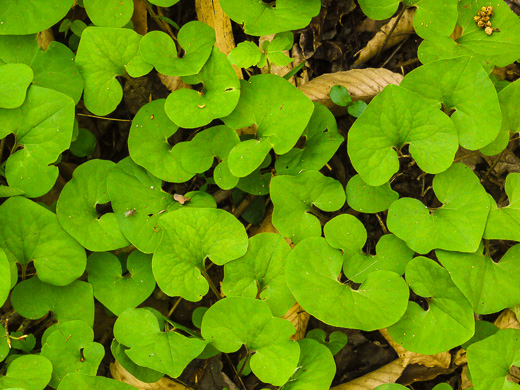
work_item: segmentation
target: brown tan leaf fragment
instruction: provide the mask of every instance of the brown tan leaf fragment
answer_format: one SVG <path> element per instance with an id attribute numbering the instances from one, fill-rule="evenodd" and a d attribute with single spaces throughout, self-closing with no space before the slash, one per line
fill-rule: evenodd
<path id="1" fill-rule="evenodd" d="M 131 374 L 117 361 L 110 364 L 110 370 L 111 374 L 114 379 L 130 385 L 140 390 L 188 390 L 189 388 L 185 386 L 175 382 L 167 378 L 162 378 L 158 381 L 153 383 L 146 383 L 141 381 L 136 378 Z"/>
<path id="2" fill-rule="evenodd" d="M 395 383 L 402 373 L 404 369 L 398 358 L 382 367 L 361 377 L 340 385 L 331 388 L 331 390 L 372 390 L 383 384 L 391 383 Z"/>

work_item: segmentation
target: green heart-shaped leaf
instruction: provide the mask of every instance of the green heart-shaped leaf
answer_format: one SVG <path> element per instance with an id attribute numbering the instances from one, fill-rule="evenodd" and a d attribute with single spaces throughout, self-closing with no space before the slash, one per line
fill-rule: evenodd
<path id="1" fill-rule="evenodd" d="M 478 248 L 483 235 L 489 211 L 489 199 L 477 176 L 465 165 L 456 163 L 443 173 L 436 175 L 433 181 L 433 189 L 438 199 L 444 205 L 435 209 L 430 209 L 418 200 L 410 198 L 402 198 L 394 202 L 389 208 L 387 221 L 388 229 L 398 237 L 404 240 L 410 248 L 419 253 L 424 254 L 434 249 L 440 249 L 464 252 L 475 252 Z"/>
<path id="2" fill-rule="evenodd" d="M 249 352 L 253 354 L 250 361 L 251 369 L 260 380 L 277 386 L 282 385 L 286 382 L 297 367 L 300 351 L 298 344 L 288 338 L 295 332 L 295 328 L 289 321 L 273 316 L 266 302 L 249 298 L 239 297 L 229 297 L 219 301 L 209 308 L 204 316 L 201 329 L 203 337 L 214 345 L 218 350 L 228 353 L 237 351 L 244 344 Z"/>
<path id="3" fill-rule="evenodd" d="M 314 103 L 314 110 L 307 126 L 302 134 L 305 139 L 305 144 L 303 148 L 294 148 L 287 153 L 277 158 L 275 165 L 276 173 L 281 174 L 295 175 L 304 170 L 320 170 L 334 155 L 343 141 L 344 140 L 337 130 L 336 120 L 332 113 L 324 106 L 319 103 Z"/>
<path id="4" fill-rule="evenodd" d="M 9 261 L 6 255 L 4 250 L 0 246 L 0 308 L 4 304 L 8 297 L 11 289 L 11 273 Z"/>
<path id="5" fill-rule="evenodd" d="M 229 155 L 228 165 L 233 175 L 240 177 L 247 176 L 257 168 L 264 160 L 271 148 L 279 155 L 285 154 L 293 148 L 305 129 L 311 117 L 314 107 L 310 99 L 285 79 L 275 75 L 265 74 L 253 76 L 247 81 L 241 81 L 241 94 L 239 102 L 235 110 L 228 116 L 222 119 L 226 125 L 234 129 L 238 129 L 256 124 L 257 128 L 256 139 L 245 141 L 235 146 L 231 151 Z"/>
<path id="6" fill-rule="evenodd" d="M 399 194 L 391 189 L 390 183 L 388 182 L 379 186 L 371 186 L 365 183 L 359 174 L 352 177 L 347 184 L 346 190 L 347 202 L 350 207 L 357 211 L 365 213 L 377 213 L 387 210 L 393 202 L 399 198 Z"/>
<path id="7" fill-rule="evenodd" d="M 484 234 L 484 239 L 496 239 L 520 241 L 520 174 L 513 172 L 506 177 L 505 190 L 509 200 L 509 205 L 499 208 L 490 195 L 491 206 Z"/>
<path id="8" fill-rule="evenodd" d="M 356 121 L 349 131 L 348 138 L 348 152 L 353 166 L 367 184 L 374 186 L 384 185 L 399 169 L 399 161 L 398 157 L 404 145 L 409 145 L 409 152 L 423 171 L 430 173 L 438 173 L 444 171 L 452 164 L 458 145 L 456 129 L 451 120 L 436 108 L 431 106 L 418 95 L 399 86 L 389 85 L 373 99 L 364 112 Z"/>
<path id="9" fill-rule="evenodd" d="M 0 230 L 0 247 L 4 249 L 9 261 L 21 264 L 23 270 L 33 261 L 39 280 L 59 286 L 66 286 L 83 274 L 86 264 L 86 256 L 84 248 L 65 232 L 59 223 L 56 215 L 45 208 L 23 197 L 11 197 L 0 206 L 0 218 L 4 228 Z"/>
<path id="10" fill-rule="evenodd" d="M 470 254 L 442 251 L 436 251 L 437 257 L 443 266 L 448 270 L 453 281 L 469 300 L 476 314 L 490 314 L 498 312 L 506 308 L 520 304 L 520 286 L 516 281 L 516 274 L 520 266 L 520 245 L 511 246 L 497 264 L 490 256 L 483 254 L 482 244 L 478 251 Z"/>
<path id="11" fill-rule="evenodd" d="M 272 220 L 274 225 L 284 236 L 289 238 L 296 243 L 307 237 L 321 236 L 321 226 L 317 217 L 312 215 L 314 206 L 321 210 L 329 212 L 336 211 L 344 205 L 346 197 L 340 182 L 332 178 L 323 176 L 319 171 L 306 171 L 296 176 L 275 176 L 271 181 L 271 197 L 274 207 Z"/>
<path id="12" fill-rule="evenodd" d="M 195 75 L 183 77 L 183 81 L 189 84 L 203 84 L 202 92 L 185 88 L 176 90 L 169 95 L 165 104 L 165 110 L 169 118 L 180 127 L 193 128 L 205 126 L 215 119 L 229 115 L 235 108 L 239 100 L 241 86 L 236 74 L 225 54 L 222 53 L 214 46 L 211 55 L 199 73 Z"/>
<path id="13" fill-rule="evenodd" d="M 404 0 L 405 6 L 412 6 L 417 8 L 414 17 L 413 25 L 415 31 L 421 38 L 428 39 L 434 39 L 439 36 L 448 36 L 452 33 L 457 21 L 458 13 L 457 6 L 459 1 L 455 0 L 449 0 L 444 2 L 440 2 L 436 0 Z"/>
<path id="14" fill-rule="evenodd" d="M 128 309 L 120 315 L 114 326 L 114 335 L 118 342 L 129 347 L 126 351 L 128 357 L 137 364 L 166 374 L 175 378 L 179 376 L 187 365 L 203 351 L 207 342 L 197 338 L 189 338 L 174 331 L 163 331 L 155 315 L 151 311 L 144 309 Z"/>
<path id="15" fill-rule="evenodd" d="M 100 376 L 92 376 L 76 373 L 72 373 L 65 376 L 58 387 L 58 390 L 75 390 L 79 389 L 100 390 L 134 390 L 134 387 L 121 381 Z"/>
<path id="16" fill-rule="evenodd" d="M 493 84 L 488 75 L 476 59 L 469 57 L 461 57 L 457 58 L 438 61 L 424 65 L 407 74 L 400 85 L 423 96 L 437 109 L 443 107 L 446 113 L 452 112 L 450 118 L 457 128 L 460 145 L 469 150 L 476 150 L 489 144 L 498 136 L 502 123 L 502 116 L 497 94 Z M 483 105 L 487 109 L 482 109 Z M 434 79 L 435 83 L 430 82 Z"/>
<path id="17" fill-rule="evenodd" d="M 143 367 L 136 364 L 126 355 L 126 351 L 130 348 L 120 344 L 116 339 L 113 339 L 111 346 L 111 350 L 112 354 L 117 361 L 131 374 L 142 382 L 151 383 L 155 382 L 162 378 L 164 374 L 146 367 Z"/>
<path id="18" fill-rule="evenodd" d="M 101 344 L 93 342 L 94 338 L 94 333 L 91 327 L 85 321 L 77 320 L 56 324 L 46 330 L 42 339 L 42 344 L 41 355 L 49 359 L 53 366 L 52 378 L 49 384 L 52 388 L 57 388 L 59 384 L 66 375 L 76 373 L 92 376 L 96 375 L 98 367 L 104 356 L 105 351 Z"/>
<path id="19" fill-rule="evenodd" d="M 270 181 L 272 176 L 271 172 L 262 173 L 262 169 L 263 170 L 267 168 L 271 165 L 271 157 L 268 153 L 264 160 L 257 169 L 247 176 L 240 178 L 236 187 L 240 190 L 250 194 L 258 196 L 263 195 L 269 194 Z"/>
<path id="20" fill-rule="evenodd" d="M 56 319 L 62 322 L 66 321 L 82 319 L 92 326 L 94 319 L 94 307 L 93 290 L 91 285 L 82 281 L 76 281 L 64 287 L 55 286 L 42 282 L 38 278 L 35 277 L 18 283 L 13 290 L 11 296 L 11 300 L 14 308 L 24 317 L 30 319 L 39 319 L 46 315 L 51 311 Z"/>
<path id="21" fill-rule="evenodd" d="M 61 193 L 57 203 L 56 211 L 58 219 L 63 228 L 88 250 L 97 252 L 117 249 L 130 245 L 121 231 L 114 213 L 107 213 L 100 216 L 96 210 L 96 206 L 110 202 L 108 195 L 106 182 L 109 171 L 117 165 L 109 160 L 89 160 L 74 171 L 72 179 L 66 184 Z"/>
<path id="22" fill-rule="evenodd" d="M 308 331 L 306 335 L 306 339 L 312 339 L 327 347 L 334 357 L 339 351 L 345 347 L 348 341 L 348 338 L 346 334 L 340 331 L 333 331 L 329 336 L 329 341 L 325 341 L 326 337 L 326 333 L 323 329 L 316 328 Z"/>
<path id="23" fill-rule="evenodd" d="M 255 43 L 250 41 L 245 41 L 240 43 L 228 54 L 228 58 L 230 62 L 240 68 L 248 68 L 252 66 L 257 66 L 262 59 L 265 55 Z"/>
<path id="24" fill-rule="evenodd" d="M 248 246 L 247 234 L 243 226 L 232 214 L 220 209 L 194 208 L 190 209 L 185 208 L 161 217 L 160 224 L 164 233 L 160 244 L 154 253 L 152 265 L 155 278 L 162 291 L 171 296 L 180 296 L 191 301 L 199 301 L 208 291 L 208 283 L 203 276 L 205 272 L 205 259 L 209 258 L 215 264 L 222 265 L 245 254 Z"/>
<path id="25" fill-rule="evenodd" d="M 199 73 L 211 54 L 216 40 L 214 29 L 204 23 L 197 21 L 192 21 L 184 25 L 179 31 L 177 38 L 178 43 L 184 50 L 184 54 L 182 58 L 177 58 L 177 49 L 176 45 L 173 41 L 166 33 L 159 31 L 152 31 L 146 34 L 141 41 L 140 46 L 140 51 L 144 60 L 153 65 L 159 73 L 170 76 L 187 76 Z"/>
<path id="26" fill-rule="evenodd" d="M 88 16 L 92 22 L 97 26 L 104 27 L 123 27 L 130 21 L 134 8 L 134 4 L 132 0 L 84 0 L 83 3 Z"/>
<path id="27" fill-rule="evenodd" d="M 243 256 L 225 265 L 225 275 L 222 285 L 222 292 L 227 296 L 241 296 L 253 298 L 258 297 L 266 301 L 273 314 L 278 317 L 282 317 L 291 307 L 296 302 L 287 286 L 285 278 L 285 264 L 290 248 L 281 235 L 268 233 L 261 233 L 250 238 L 247 253 Z"/>
<path id="28" fill-rule="evenodd" d="M 51 379 L 53 367 L 49 359 L 39 355 L 21 355 L 21 356 L 12 361 L 8 368 L 5 376 L 0 378 L 0 386 L 4 389 L 13 389 L 18 388 L 28 390 L 44 390 Z"/>
<path id="29" fill-rule="evenodd" d="M 155 280 L 153 276 L 151 265 L 151 255 L 146 255 L 137 251 L 133 251 L 128 257 L 126 267 L 128 271 L 128 275 L 122 275 L 122 269 L 121 264 L 118 258 L 110 253 L 94 253 L 89 256 L 87 268 L 88 276 L 88 281 L 92 284 L 94 291 L 94 296 L 114 314 L 119 315 L 128 308 L 134 308 L 146 300 L 152 293 L 155 287 Z"/>
<path id="30" fill-rule="evenodd" d="M 400 2 L 400 0 L 360 0 L 359 3 L 362 10 L 365 15 L 372 19 L 379 20 L 387 19 L 392 17 L 397 10 Z"/>
<path id="31" fill-rule="evenodd" d="M 386 327 L 391 325 L 398 321 L 404 313 L 408 302 L 409 292 L 408 287 L 403 279 L 397 273 L 386 271 L 376 271 L 369 274 L 361 286 L 356 291 L 347 284 L 343 284 L 339 280 L 343 265 L 343 257 L 341 251 L 333 248 L 322 237 L 310 237 L 302 241 L 291 251 L 286 264 L 286 277 L 289 288 L 300 305 L 309 313 L 325 323 L 335 326 L 369 331 Z"/>
<path id="32" fill-rule="evenodd" d="M 24 64 L 7 64 L 3 65 L 0 65 L 0 79 L 2 79 L 2 85 L 0 88 L 0 108 L 13 109 L 22 105 L 26 97 L 26 93 L 29 86 L 33 79 L 34 74 L 31 68 Z"/>

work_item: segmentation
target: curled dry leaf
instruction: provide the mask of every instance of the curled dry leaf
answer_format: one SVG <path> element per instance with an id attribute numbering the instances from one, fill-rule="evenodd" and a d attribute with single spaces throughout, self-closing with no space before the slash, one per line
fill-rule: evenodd
<path id="1" fill-rule="evenodd" d="M 517 318 L 515 314 L 512 310 L 508 309 L 505 309 L 499 316 L 495 321 L 494 323 L 498 328 L 503 329 L 520 329 L 520 323 Z"/>
<path id="2" fill-rule="evenodd" d="M 386 40 L 389 33 L 392 29 L 397 20 L 398 16 L 393 18 L 381 28 L 381 31 L 376 34 L 359 53 L 359 56 L 352 66 L 359 66 L 365 63 L 380 53 L 380 51 L 393 47 L 408 37 L 409 35 L 414 33 L 413 22 L 415 12 L 415 8 L 410 8 L 405 10 L 401 18 L 398 22 L 389 39 Z"/>
<path id="3" fill-rule="evenodd" d="M 458 367 L 454 366 L 450 368 L 434 367 L 427 367 L 423 365 L 415 364 L 410 364 L 404 371 L 399 379 L 399 383 L 406 386 L 419 381 L 428 381 L 433 379 L 440 375 L 444 375 L 451 374 Z"/>
<path id="4" fill-rule="evenodd" d="M 55 38 L 51 28 L 45 30 L 38 33 L 37 34 L 37 38 L 38 46 L 43 50 L 41 51 L 46 51 L 51 42 L 55 41 Z"/>
<path id="5" fill-rule="evenodd" d="M 123 382 L 132 386 L 140 390 L 184 390 L 188 389 L 188 388 L 165 377 L 156 382 L 152 383 L 146 383 L 141 381 L 136 378 L 131 374 L 117 361 L 110 364 L 110 371 L 113 378 L 119 381 Z"/>
<path id="6" fill-rule="evenodd" d="M 451 361 L 451 354 L 447 351 L 433 355 L 424 355 L 406 350 L 403 346 L 399 344 L 392 340 L 387 330 L 385 329 L 381 329 L 380 332 L 383 336 L 389 343 L 398 355 L 402 365 L 406 367 L 411 364 L 419 364 L 428 367 L 432 367 L 449 368 Z"/>
<path id="7" fill-rule="evenodd" d="M 133 24 L 135 31 L 139 34 L 144 36 L 147 32 L 147 20 L 148 12 L 146 6 L 146 0 L 134 0 L 134 9 L 133 14 L 131 20 Z"/>
<path id="8" fill-rule="evenodd" d="M 291 322 L 294 326 L 297 332 L 290 337 L 293 340 L 297 341 L 305 338 L 306 329 L 310 318 L 310 315 L 306 312 L 303 309 L 298 303 L 295 303 L 282 318 L 283 318 Z"/>
<path id="9" fill-rule="evenodd" d="M 184 83 L 179 76 L 167 76 L 160 73 L 158 73 L 159 78 L 161 82 L 168 90 L 173 91 L 184 88 L 192 88 L 191 85 Z"/>
<path id="10" fill-rule="evenodd" d="M 395 73 L 383 68 L 368 68 L 364 69 L 355 69 L 347 71 L 325 74 L 314 79 L 298 88 L 313 101 L 324 105 L 331 110 L 335 116 L 347 115 L 347 107 L 336 106 L 331 100 L 329 94 L 331 87 L 335 85 L 343 85 L 349 92 L 353 101 L 362 100 L 368 103 L 371 99 L 381 92 L 387 85 L 392 84 L 399 85 L 403 78 L 401 74 Z"/>
<path id="11" fill-rule="evenodd" d="M 401 364 L 399 358 L 382 367 L 361 377 L 340 385 L 331 388 L 331 390 L 372 390 L 383 384 L 394 383 L 401 375 L 405 368 Z"/>
<path id="12" fill-rule="evenodd" d="M 179 194 L 174 194 L 173 197 L 173 199 L 182 205 L 183 205 L 191 199 L 192 198 L 188 198 L 183 195 Z"/>

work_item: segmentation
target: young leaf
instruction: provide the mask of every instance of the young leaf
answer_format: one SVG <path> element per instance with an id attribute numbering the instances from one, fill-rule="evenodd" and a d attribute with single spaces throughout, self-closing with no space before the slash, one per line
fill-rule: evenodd
<path id="1" fill-rule="evenodd" d="M 0 66 L 0 78 L 2 81 L 2 85 L 0 88 L 0 108 L 13 109 L 22 105 L 26 97 L 26 93 L 29 86 L 33 79 L 34 75 L 32 69 L 28 66 L 24 64 L 5 64 Z"/>
<path id="2" fill-rule="evenodd" d="M 373 186 L 379 186 L 385 184 L 399 169 L 399 162 L 398 155 L 403 147 L 409 143 L 409 152 L 423 171 L 430 173 L 438 173 L 444 171 L 452 164 L 458 145 L 456 129 L 450 119 L 436 108 L 431 106 L 417 94 L 395 85 L 389 85 L 373 99 L 363 114 L 359 117 L 351 128 L 348 135 L 348 153 L 355 169 L 366 183 Z"/>
<path id="3" fill-rule="evenodd" d="M 56 324 L 46 330 L 42 339 L 42 346 L 41 355 L 49 359 L 53 366 L 52 378 L 49 385 L 56 389 L 64 377 L 68 374 L 74 373 L 85 374 L 91 376 L 95 376 L 99 365 L 103 359 L 105 351 L 101 344 L 93 342 L 94 337 L 94 333 L 91 327 L 85 321 L 77 320 Z"/>
<path id="4" fill-rule="evenodd" d="M 509 199 L 509 206 L 499 207 L 490 195 L 491 206 L 484 234 L 484 239 L 496 239 L 520 241 L 520 229 L 520 173 L 512 172 L 507 176 L 505 186 L 505 191 Z"/>
<path id="5" fill-rule="evenodd" d="M 457 21 L 458 12 L 457 10 L 458 0 L 449 0 L 444 2 L 440 2 L 436 0 L 404 0 L 404 4 L 409 7 L 412 6 L 417 8 L 414 17 L 414 30 L 421 38 L 428 39 L 435 39 L 440 36 L 448 36 L 452 33 Z"/>
<path id="6" fill-rule="evenodd" d="M 268 153 L 263 163 L 257 169 L 247 176 L 240 178 L 236 187 L 238 189 L 247 193 L 258 196 L 265 195 L 269 194 L 270 181 L 272 176 L 271 172 L 261 173 L 262 169 L 268 168 L 271 163 L 271 157 Z"/>
<path id="7" fill-rule="evenodd" d="M 260 49 L 254 42 L 249 41 L 245 41 L 238 44 L 228 55 L 228 60 L 233 64 L 240 68 L 248 68 L 252 66 L 256 66 L 261 61 L 263 53 Z"/>
<path id="8" fill-rule="evenodd" d="M 400 0 L 360 0 L 359 3 L 362 10 L 365 15 L 372 19 L 379 20 L 387 19 L 392 17 L 397 10 L 400 2 Z"/>
<path id="9" fill-rule="evenodd" d="M 207 342 L 197 338 L 189 338 L 174 331 L 162 331 L 155 315 L 151 311 L 144 309 L 128 309 L 121 314 L 114 325 L 114 335 L 117 341 L 130 348 L 124 351 L 132 361 L 140 366 L 147 367 L 175 378 L 179 376 L 187 365 L 203 351 Z"/>
<path id="10" fill-rule="evenodd" d="M 98 252 L 118 249 L 130 245 L 120 229 L 114 212 L 99 215 L 96 209 L 97 205 L 105 204 L 110 201 L 107 191 L 106 181 L 109 172 L 116 164 L 107 160 L 91 160 L 77 167 L 73 174 L 73 178 L 64 186 L 57 203 L 56 210 L 58 219 L 63 228 L 83 246 L 88 250 Z"/>
<path id="11" fill-rule="evenodd" d="M 7 370 L 6 376 L 0 377 L 0 387 L 4 389 L 13 389 L 18 388 L 28 390 L 44 390 L 51 379 L 53 368 L 52 364 L 48 359 L 43 356 L 37 355 L 22 355 L 12 361 Z"/>
<path id="12" fill-rule="evenodd" d="M 333 86 L 332 86 L 329 93 L 331 99 L 334 104 L 344 107 L 349 105 L 350 102 L 351 104 L 352 99 L 348 91 L 345 86 L 339 85 L 335 85 Z"/>
<path id="13" fill-rule="evenodd" d="M 165 110 L 169 118 L 180 127 L 193 128 L 205 126 L 215 119 L 229 115 L 235 108 L 239 100 L 240 94 L 240 83 L 235 72 L 225 54 L 222 53 L 214 46 L 211 55 L 199 73 L 195 75 L 183 77 L 183 81 L 189 84 L 203 84 L 203 91 L 199 92 L 195 90 L 185 88 L 176 90 L 169 95 L 165 104 Z"/>
<path id="14" fill-rule="evenodd" d="M 37 277 L 33 277 L 17 284 L 13 290 L 11 295 L 11 299 L 14 309 L 27 319 L 39 319 L 46 315 L 51 311 L 56 319 L 61 322 L 73 320 L 83 320 L 92 326 L 94 319 L 94 303 L 92 286 L 86 282 L 80 281 L 76 281 L 64 287 L 60 287 L 41 282 Z"/>
<path id="15" fill-rule="evenodd" d="M 4 250 L 0 246 L 0 308 L 4 304 L 8 297 L 11 289 L 11 274 L 9 261 L 6 255 Z"/>
<path id="16" fill-rule="evenodd" d="M 309 98 L 287 81 L 276 75 L 264 74 L 251 77 L 248 81 L 241 81 L 241 95 L 237 108 L 228 116 L 222 119 L 226 125 L 234 129 L 238 129 L 256 124 L 257 128 L 256 139 L 245 141 L 235 146 L 229 154 L 228 165 L 233 175 L 240 177 L 247 176 L 257 168 L 264 160 L 271 148 L 279 155 L 289 152 L 294 146 L 305 129 L 311 117 L 314 107 Z"/>
<path id="17" fill-rule="evenodd" d="M 343 263 L 343 257 L 341 251 L 333 248 L 321 237 L 310 237 L 302 241 L 291 251 L 286 264 L 286 277 L 289 288 L 300 305 L 309 313 L 329 325 L 368 331 L 384 328 L 397 322 L 405 312 L 408 301 L 409 291 L 405 281 L 397 273 L 386 271 L 376 271 L 368 275 L 366 279 L 357 290 L 340 282 L 339 277 L 342 271 Z M 347 317 L 344 313 L 351 313 Z"/>
<path id="18" fill-rule="evenodd" d="M 253 372 L 260 380 L 277 386 L 284 385 L 296 369 L 300 353 L 300 349 L 297 343 L 288 338 L 296 331 L 294 327 L 289 321 L 273 316 L 266 302 L 254 299 L 242 297 L 229 297 L 219 301 L 209 308 L 202 321 L 202 336 L 219 350 L 228 353 L 238 351 L 243 344 L 252 355 L 250 364 Z"/>
<path id="19" fill-rule="evenodd" d="M 292 48 L 293 43 L 294 39 L 293 33 L 289 31 L 285 31 L 275 35 L 267 48 L 267 54 L 270 62 L 277 66 L 286 66 L 290 63 L 294 61 L 294 59 L 287 56 L 284 52 Z"/>
<path id="20" fill-rule="evenodd" d="M 403 346 L 406 350 L 427 355 L 431 355 L 446 351 L 459 345 L 473 337 L 475 321 L 471 304 L 451 280 L 449 272 L 431 259 L 419 256 L 410 261 L 406 268 L 406 280 L 416 294 L 427 299 L 429 308 L 425 310 L 415 302 L 409 302 L 406 312 L 402 318 L 395 324 L 388 328 L 388 332 L 393 340 Z"/>
<path id="21" fill-rule="evenodd" d="M 58 390 L 75 390 L 79 389 L 100 390 L 134 390 L 134 387 L 121 381 L 100 376 L 93 376 L 77 373 L 72 373 L 67 375 L 66 375 L 60 383 Z"/>
<path id="22" fill-rule="evenodd" d="M 329 212 L 339 210 L 345 203 L 345 193 L 339 181 L 322 175 L 319 171 L 306 171 L 296 176 L 275 176 L 271 181 L 271 197 L 274 207 L 272 220 L 274 225 L 284 236 L 289 238 L 296 243 L 307 237 L 321 236 L 321 226 L 317 217 L 311 214 L 314 206 L 321 210 Z"/>
<path id="23" fill-rule="evenodd" d="M 123 27 L 130 21 L 134 8 L 134 4 L 132 0 L 83 0 L 84 6 L 88 16 L 92 22 L 97 26 L 104 27 Z"/>
<path id="24" fill-rule="evenodd" d="M 95 150 L 97 144 L 97 140 L 95 136 L 87 129 L 83 128 L 79 128 L 77 137 L 70 145 L 69 149 L 75 156 L 80 157 L 92 157 Z"/>
<path id="25" fill-rule="evenodd" d="M 394 202 L 389 209 L 387 221 L 388 229 L 398 237 L 404 240 L 410 248 L 419 253 L 424 254 L 434 249 L 440 249 L 464 252 L 474 252 L 478 249 L 486 224 L 490 202 L 487 194 L 476 175 L 466 166 L 460 163 L 456 163 L 443 173 L 436 175 L 433 181 L 433 189 L 438 199 L 444 205 L 436 209 L 430 209 L 416 199 L 408 198 L 402 198 Z"/>
<path id="26" fill-rule="evenodd" d="M 135 308 L 147 299 L 152 293 L 155 287 L 155 280 L 153 276 L 151 265 L 151 255 L 146 255 L 138 251 L 134 251 L 128 256 L 126 267 L 128 271 L 128 275 L 122 275 L 122 268 L 119 259 L 114 255 L 110 253 L 93 253 L 89 256 L 87 265 L 88 281 L 92 284 L 95 298 L 97 299 L 112 312 L 116 315 L 120 315 L 124 311 L 129 308 Z"/>
<path id="27" fill-rule="evenodd" d="M 42 281 L 58 286 L 66 286 L 83 274 L 86 264 L 86 256 L 84 248 L 61 227 L 55 214 L 30 200 L 22 197 L 11 197 L 0 206 L 0 216 L 4 229 L 0 229 L 0 245 L 4 250 L 11 263 L 18 262 L 24 270 L 32 261 L 36 270 L 38 278 Z"/>
<path id="28" fill-rule="evenodd" d="M 129 348 L 121 344 L 114 338 L 111 345 L 111 351 L 113 356 L 128 372 L 141 381 L 147 383 L 152 383 L 157 381 L 162 378 L 164 374 L 146 367 L 143 367 L 136 364 L 127 356 L 126 352 Z"/>
<path id="29" fill-rule="evenodd" d="M 500 130 L 502 122 L 501 111 L 496 91 L 487 73 L 482 67 L 477 60 L 471 57 L 461 57 L 453 59 L 438 61 L 424 65 L 407 74 L 400 85 L 422 96 L 433 106 L 437 109 L 443 108 L 445 113 L 450 113 L 450 118 L 457 128 L 460 145 L 469 150 L 475 150 L 486 146 L 496 138 Z M 431 79 L 435 79 L 436 83 L 431 83 Z"/>
<path id="30" fill-rule="evenodd" d="M 291 308 L 295 301 L 287 286 L 285 275 L 285 262 L 290 252 L 290 248 L 281 235 L 269 233 L 261 233 L 250 238 L 247 253 L 243 256 L 225 265 L 225 275 L 222 285 L 222 292 L 227 296 L 239 296 L 262 299 L 266 301 L 274 316 L 281 317 Z"/>
<path id="31" fill-rule="evenodd" d="M 329 336 L 329 341 L 325 341 L 326 337 L 326 332 L 321 329 L 317 328 L 309 331 L 306 335 L 306 339 L 312 339 L 327 347 L 334 357 L 337 353 L 345 347 L 348 341 L 348 338 L 346 334 L 340 331 L 333 331 Z"/>
<path id="32" fill-rule="evenodd" d="M 204 23 L 197 21 L 192 21 L 184 25 L 179 31 L 177 38 L 179 45 L 183 48 L 185 52 L 182 58 L 177 58 L 177 48 L 174 42 L 166 33 L 159 31 L 152 31 L 146 34 L 142 39 L 140 43 L 140 52 L 146 62 L 153 64 L 158 72 L 170 76 L 186 76 L 198 74 L 211 55 L 216 39 L 214 29 Z"/>
<path id="33" fill-rule="evenodd" d="M 476 314 L 492 314 L 520 303 L 520 286 L 517 282 L 517 271 L 520 266 L 520 245 L 516 245 L 508 249 L 497 264 L 490 256 L 483 254 L 482 244 L 476 253 L 464 253 L 450 252 L 437 250 L 436 255 L 443 266 L 448 270 L 453 281 L 469 300 Z"/>
<path id="34" fill-rule="evenodd" d="M 352 177 L 347 184 L 346 190 L 347 202 L 350 207 L 357 211 L 365 213 L 377 213 L 387 210 L 393 202 L 399 198 L 399 194 L 395 191 L 392 190 L 389 182 L 379 186 L 371 186 L 365 183 L 359 174 Z"/>
<path id="35" fill-rule="evenodd" d="M 163 292 L 170 296 L 181 296 L 190 301 L 199 301 L 208 292 L 209 286 L 203 275 L 205 274 L 205 259 L 209 258 L 214 264 L 221 265 L 245 255 L 248 244 L 247 234 L 242 224 L 231 214 L 223 210 L 206 208 L 196 209 L 183 208 L 175 212 L 168 214 L 161 218 L 159 222 L 164 233 L 160 244 L 154 253 L 152 264 L 153 271 L 156 281 Z"/>

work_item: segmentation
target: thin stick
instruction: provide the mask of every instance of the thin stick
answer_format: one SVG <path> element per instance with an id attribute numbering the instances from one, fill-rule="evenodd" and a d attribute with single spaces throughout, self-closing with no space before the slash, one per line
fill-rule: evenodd
<path id="1" fill-rule="evenodd" d="M 81 116 L 90 117 L 100 119 L 116 121 L 126 122 L 130 122 L 133 120 L 123 119 L 111 118 L 99 116 L 88 114 L 77 113 L 76 115 Z"/>
<path id="2" fill-rule="evenodd" d="M 379 214 L 375 213 L 377 214 L 375 214 L 378 220 L 380 225 L 381 225 L 382 229 L 385 234 L 388 234 L 389 232 L 383 221 L 379 215 Z"/>
<path id="3" fill-rule="evenodd" d="M 385 49 L 388 42 L 404 13 L 407 8 L 404 4 L 398 15 L 391 29 L 385 37 L 383 44 L 376 57 L 376 61 L 380 56 L 381 54 Z"/>
<path id="4" fill-rule="evenodd" d="M 179 297 L 174 304 L 168 313 L 167 317 L 170 318 L 173 313 L 178 306 L 182 300 L 184 298 L 180 297 Z"/>

